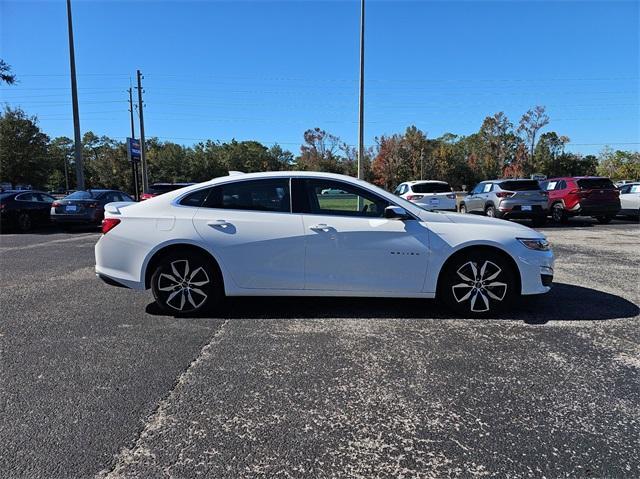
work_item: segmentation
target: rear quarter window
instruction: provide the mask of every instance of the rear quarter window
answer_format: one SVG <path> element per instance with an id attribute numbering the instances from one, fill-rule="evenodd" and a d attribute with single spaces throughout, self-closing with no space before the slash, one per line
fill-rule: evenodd
<path id="1" fill-rule="evenodd" d="M 187 195 L 180 200 L 179 204 L 183 206 L 198 207 L 202 206 L 208 195 L 211 189 L 210 187 L 206 189 L 202 189 L 191 193 Z"/>

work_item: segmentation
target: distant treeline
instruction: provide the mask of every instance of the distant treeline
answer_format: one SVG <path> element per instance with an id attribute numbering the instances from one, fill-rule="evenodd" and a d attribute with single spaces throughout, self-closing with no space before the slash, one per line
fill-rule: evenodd
<path id="1" fill-rule="evenodd" d="M 405 132 L 377 138 L 375 146 L 367 149 L 364 155 L 365 179 L 392 190 L 399 182 L 421 178 L 446 180 L 456 188 L 472 185 L 481 180 L 499 177 L 526 177 L 535 172 L 549 176 L 601 174 L 616 179 L 640 179 L 640 156 L 638 152 L 616 151 L 606 148 L 598 155 L 582 155 L 564 151 L 570 139 L 553 131 L 541 131 L 550 123 L 543 107 L 536 107 L 523 115 L 516 127 L 502 112 L 486 117 L 477 133 L 466 136 L 447 134 L 431 140 L 415 126 L 408 127 Z M 357 176 L 356 149 L 320 128 L 306 130 L 297 155 L 277 145 L 268 147 L 257 141 L 239 141 L 221 142 L 209 140 L 190 146 L 149 138 L 146 142 L 149 182 L 204 181 L 235 170 L 247 172 L 277 170 L 314 170 L 340 173 Z M 40 130 L 37 120 L 20 109 L 5 108 L 0 117 L 0 181 L 15 184 L 27 184 L 48 190 L 75 189 L 75 170 L 72 139 L 66 137 L 50 138 Z M 131 171 L 124 142 L 87 132 L 83 137 L 83 155 L 87 188 L 107 187 L 131 191 Z"/>

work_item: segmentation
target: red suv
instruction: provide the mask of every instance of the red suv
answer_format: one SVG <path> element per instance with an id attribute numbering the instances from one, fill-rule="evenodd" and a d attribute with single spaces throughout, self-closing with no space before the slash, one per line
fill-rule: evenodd
<path id="1" fill-rule="evenodd" d="M 609 178 L 599 177 L 564 177 L 545 180 L 541 184 L 541 188 L 549 193 L 549 209 L 554 222 L 563 223 L 571 216 L 591 216 L 596 218 L 598 222 L 603 224 L 608 223 L 614 218 L 621 208 L 618 190 Z"/>

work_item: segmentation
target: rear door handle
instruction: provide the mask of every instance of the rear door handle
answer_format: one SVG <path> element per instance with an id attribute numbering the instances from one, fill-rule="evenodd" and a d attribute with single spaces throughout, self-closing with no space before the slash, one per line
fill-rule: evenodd
<path id="1" fill-rule="evenodd" d="M 333 227 L 329 225 L 325 224 L 315 224 L 317 225 L 310 226 L 310 229 L 314 231 L 320 231 L 329 232 Z"/>
<path id="2" fill-rule="evenodd" d="M 214 220 L 216 221 L 211 221 L 206 224 L 212 227 L 215 227 L 226 228 L 232 225 L 231 224 L 225 220 Z"/>

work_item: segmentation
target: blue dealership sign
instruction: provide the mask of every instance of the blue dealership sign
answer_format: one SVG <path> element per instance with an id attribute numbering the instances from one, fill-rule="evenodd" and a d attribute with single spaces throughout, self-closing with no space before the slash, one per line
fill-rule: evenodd
<path id="1" fill-rule="evenodd" d="M 141 159 L 141 147 L 139 139 L 131 138 L 127 138 L 127 149 L 129 161 L 134 162 L 139 162 Z"/>

